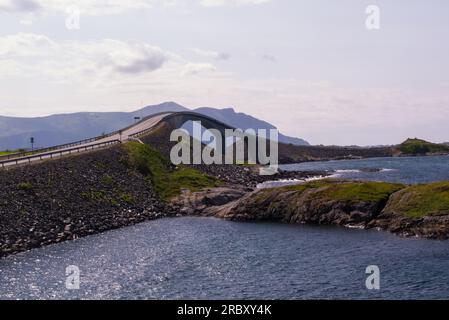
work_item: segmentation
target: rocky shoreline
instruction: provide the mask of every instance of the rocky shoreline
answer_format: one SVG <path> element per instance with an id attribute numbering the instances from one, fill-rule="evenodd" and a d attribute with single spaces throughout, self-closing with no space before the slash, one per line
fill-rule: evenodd
<path id="1" fill-rule="evenodd" d="M 175 189 L 182 193 L 169 201 L 161 198 L 149 162 L 157 160 L 156 168 L 166 161 L 158 152 L 142 154 L 138 152 L 149 150 L 137 148 L 132 162 L 126 147 L 116 146 L 111 148 L 13 168 L 0 171 L 0 257 L 50 244 L 73 239 L 157 218 L 187 215 L 196 216 L 208 216 L 238 221 L 276 221 L 288 223 L 335 225 L 368 229 L 375 228 L 389 231 L 399 235 L 439 239 L 449 239 L 449 182 L 415 186 L 368 182 L 342 181 L 328 179 L 308 182 L 296 185 L 275 188 L 257 189 L 259 183 L 276 180 L 304 180 L 318 176 L 329 176 L 330 172 L 299 172 L 281 171 L 275 176 L 259 176 L 259 167 L 254 165 L 197 165 L 184 168 L 184 176 L 178 174 L 181 170 L 168 164 L 166 169 L 174 173 L 177 183 L 187 181 L 194 189 L 185 188 Z M 198 179 L 212 183 L 213 187 L 199 187 Z M 164 182 L 165 176 L 159 176 L 159 182 Z M 169 184 L 163 184 L 168 188 L 174 188 Z"/>
<path id="2" fill-rule="evenodd" d="M 0 171 L 0 257 L 34 248 L 77 238 L 161 217 L 166 215 L 163 204 L 159 201 L 151 186 L 140 173 L 129 169 L 123 161 L 126 154 L 119 146 L 108 149 L 64 158 Z"/>
<path id="3" fill-rule="evenodd" d="M 385 230 L 401 236 L 410 237 L 419 237 L 431 239 L 449 239 L 449 212 L 445 210 L 422 216 L 413 216 L 405 213 L 406 203 L 413 195 L 412 188 L 403 185 L 372 182 L 363 182 L 328 180 L 324 180 L 295 186 L 267 189 L 256 189 L 233 186 L 206 190 L 199 192 L 191 192 L 187 191 L 173 201 L 172 205 L 177 215 L 191 215 L 215 217 L 235 221 L 269 221 L 298 224 L 335 225 L 352 228 Z M 443 188 L 446 193 L 449 189 L 449 183 L 438 183 L 433 184 L 437 190 Z"/>

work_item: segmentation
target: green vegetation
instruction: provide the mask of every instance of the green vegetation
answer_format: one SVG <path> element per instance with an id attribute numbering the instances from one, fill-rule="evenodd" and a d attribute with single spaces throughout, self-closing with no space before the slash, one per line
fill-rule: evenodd
<path id="1" fill-rule="evenodd" d="M 128 204 L 134 204 L 135 202 L 135 200 L 132 194 L 128 193 L 121 193 L 119 196 L 120 200 L 122 200 L 122 201 L 127 203 Z"/>
<path id="2" fill-rule="evenodd" d="M 405 186 L 401 184 L 395 184 L 383 182 L 366 182 L 344 181 L 320 180 L 292 186 L 284 187 L 282 188 L 289 191 L 298 191 L 302 192 L 308 189 L 319 189 L 316 195 L 317 196 L 332 200 L 351 201 L 359 201 L 374 202 L 386 200 L 391 194 L 404 188 Z"/>
<path id="3" fill-rule="evenodd" d="M 395 194 L 389 203 L 387 207 L 389 211 L 404 215 L 413 218 L 418 218 L 430 215 L 436 215 L 449 214 L 449 182 L 436 182 L 438 183 L 424 184 L 411 186 Z"/>
<path id="4" fill-rule="evenodd" d="M 380 201 L 387 200 L 391 194 L 404 188 L 406 186 L 399 184 L 394 184 L 383 182 L 351 182 L 347 183 L 333 184 L 323 192 L 327 197 L 334 200 L 375 202 Z"/>
<path id="5" fill-rule="evenodd" d="M 425 140 L 418 139 L 408 139 L 401 144 L 397 148 L 402 154 L 409 155 L 422 155 L 434 153 L 444 153 L 449 152 L 449 146 L 442 144 L 437 144 L 425 141 Z"/>
<path id="6" fill-rule="evenodd" d="M 27 191 L 32 189 L 33 187 L 33 185 L 29 182 L 21 182 L 23 183 L 19 183 L 17 187 L 20 190 Z"/>
<path id="7" fill-rule="evenodd" d="M 112 185 L 114 183 L 114 179 L 110 176 L 111 175 L 105 174 L 102 178 L 101 180 L 103 184 L 110 185 Z"/>
<path id="8" fill-rule="evenodd" d="M 183 166 L 180 166 L 174 169 L 170 166 L 169 160 L 163 156 L 160 152 L 148 145 L 135 142 L 130 142 L 123 145 L 128 154 L 128 158 L 126 162 L 129 166 L 134 168 L 149 178 L 157 194 L 164 200 L 168 200 L 180 194 L 182 189 L 187 189 L 194 191 L 209 187 L 214 187 L 220 184 L 218 180 L 214 178 L 201 173 L 197 170 Z"/>
<path id="9" fill-rule="evenodd" d="M 97 190 L 92 190 L 88 192 L 83 192 L 82 195 L 85 198 L 89 200 L 92 200 L 100 202 L 102 201 L 106 202 L 110 202 L 109 201 L 108 197 L 105 191 Z"/>
<path id="10" fill-rule="evenodd" d="M 91 190 L 91 191 L 81 193 L 82 197 L 89 201 L 91 201 L 109 204 L 116 206 L 118 206 L 120 201 L 125 202 L 129 204 L 133 204 L 134 200 L 134 198 L 129 194 L 119 193 L 118 196 L 116 191 L 112 194 L 111 194 L 106 191 L 102 190 Z"/>
<path id="11" fill-rule="evenodd" d="M 24 149 L 19 149 L 17 150 L 8 150 L 0 151 L 0 156 L 4 156 L 12 154 L 21 153 L 23 153 L 27 151 Z M 28 152 L 24 155 L 30 155 L 34 153 L 30 151 L 31 152 Z"/>

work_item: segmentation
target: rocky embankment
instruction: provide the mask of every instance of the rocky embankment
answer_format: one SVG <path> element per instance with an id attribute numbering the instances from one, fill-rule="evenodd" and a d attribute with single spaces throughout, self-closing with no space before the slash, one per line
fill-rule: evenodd
<path id="1" fill-rule="evenodd" d="M 359 182 L 328 180 L 323 180 L 292 186 L 271 189 L 251 190 L 237 186 L 225 188 L 206 190 L 202 192 L 186 192 L 172 203 L 181 214 L 217 217 L 237 221 L 277 221 L 287 223 L 327 225 L 336 225 L 366 229 L 375 228 L 386 230 L 404 236 L 417 236 L 436 239 L 449 239 L 449 183 L 445 182 L 426 185 L 410 186 L 377 182 Z"/>
<path id="2" fill-rule="evenodd" d="M 278 180 L 302 180 L 315 177 L 324 177 L 329 176 L 333 172 L 319 171 L 308 171 L 304 172 L 298 171 L 290 171 L 278 170 L 278 173 L 271 175 L 261 175 L 259 171 L 260 166 L 256 165 L 192 165 L 191 167 L 207 175 L 212 176 L 223 182 L 224 184 L 228 184 L 247 187 L 254 188 L 259 184 L 264 182 Z"/>
<path id="3" fill-rule="evenodd" d="M 302 179 L 329 174 L 325 172 L 280 172 L 273 176 L 259 176 L 259 167 L 254 165 L 219 165 L 173 166 L 166 157 L 165 153 L 153 146 L 163 144 L 159 136 L 153 135 L 143 139 L 147 144 L 131 142 L 104 150 L 85 153 L 13 168 L 0 170 L 0 257 L 49 244 L 72 239 L 164 216 L 191 215 L 213 216 L 238 221 L 259 221 L 264 220 L 294 223 L 327 224 L 363 228 L 379 228 L 403 235 L 445 239 L 449 238 L 449 182 L 412 186 L 375 182 L 357 182 L 330 180 L 322 180 L 286 187 L 257 190 L 256 185 L 263 182 L 282 179 Z"/>
<path id="4" fill-rule="evenodd" d="M 115 147 L 105 150 L 92 152 L 50 161 L 0 171 L 0 257 L 13 253 L 49 244 L 80 237 L 156 218 L 164 215 L 163 206 L 154 192 L 151 183 L 140 173 L 127 165 L 127 155 L 123 148 Z"/>

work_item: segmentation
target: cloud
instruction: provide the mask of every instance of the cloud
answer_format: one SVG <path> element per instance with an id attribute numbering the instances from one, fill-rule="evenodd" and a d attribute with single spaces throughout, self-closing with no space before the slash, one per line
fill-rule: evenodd
<path id="1" fill-rule="evenodd" d="M 267 54 L 263 54 L 262 57 L 262 59 L 266 60 L 270 62 L 276 62 L 276 57 L 273 55 Z"/>
<path id="2" fill-rule="evenodd" d="M 40 10 L 50 11 L 53 10 L 66 12 L 67 8 L 75 6 L 79 9 L 82 14 L 91 16 L 117 14 L 129 10 L 138 10 L 151 8 L 156 3 L 173 4 L 173 0 L 135 0 L 131 1 L 115 0 L 80 0 L 76 1 L 58 0 L 0 0 L 0 11 L 19 12 L 34 12 Z"/>
<path id="3" fill-rule="evenodd" d="M 116 50 L 110 53 L 108 62 L 110 63 L 117 72 L 124 73 L 135 73 L 150 72 L 161 68 L 165 62 L 169 59 L 170 55 L 164 52 L 161 48 L 144 44 L 129 44 L 119 41 L 114 41 Z"/>
<path id="4" fill-rule="evenodd" d="M 99 73 L 99 75 L 124 74 L 139 74 L 152 72 L 162 68 L 165 63 L 176 56 L 156 46 L 144 43 L 134 43 L 109 39 L 92 42 L 66 41 L 56 42 L 43 35 L 28 33 L 17 33 L 19 34 L 0 37 L 0 69 L 15 70 L 19 73 L 23 73 L 29 75 L 46 74 L 51 76 L 81 80 L 85 74 Z"/>
<path id="5" fill-rule="evenodd" d="M 200 56 L 204 58 L 218 60 L 226 60 L 230 59 L 231 55 L 227 53 L 212 51 L 205 50 L 194 48 L 190 50 L 199 56 Z"/>
<path id="6" fill-rule="evenodd" d="M 210 7 L 226 6 L 227 5 L 234 6 L 255 5 L 266 3 L 270 2 L 272 0 L 201 0 L 200 4 L 203 6 Z"/>
<path id="7" fill-rule="evenodd" d="M 33 12 L 41 10 L 46 11 L 59 11 L 66 12 L 67 8 L 75 5 L 83 15 L 94 16 L 118 14 L 130 10 L 138 10 L 149 9 L 157 5 L 168 7 L 173 7 L 186 4 L 178 0 L 131 0 L 127 1 L 123 0 L 80 0 L 76 1 L 58 0 L 0 0 L 0 11 L 15 12 Z M 269 2 L 271 0 L 193 0 L 190 2 L 195 2 L 202 6 L 208 7 L 229 6 L 234 6 L 255 5 Z"/>
<path id="8" fill-rule="evenodd" d="M 0 0 L 0 12 L 2 11 L 15 12 L 33 12 L 38 10 L 41 9 L 41 6 L 37 1 L 33 0 Z"/>
<path id="9" fill-rule="evenodd" d="M 184 67 L 181 73 L 182 76 L 187 76 L 196 75 L 200 73 L 207 72 L 211 72 L 216 71 L 216 67 L 214 65 L 207 63 L 187 63 Z"/>

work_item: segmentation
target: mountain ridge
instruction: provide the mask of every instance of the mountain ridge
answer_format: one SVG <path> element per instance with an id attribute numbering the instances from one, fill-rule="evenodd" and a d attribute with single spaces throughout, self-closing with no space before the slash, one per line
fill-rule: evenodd
<path id="1" fill-rule="evenodd" d="M 237 113 L 231 108 L 222 109 L 210 108 L 204 108 L 190 109 L 174 102 L 165 102 L 157 105 L 151 105 L 129 112 L 83 112 L 56 114 L 40 117 L 16 117 L 0 116 L 0 150 L 13 150 L 30 147 L 30 138 L 33 137 L 35 141 L 34 147 L 39 148 L 48 147 L 80 140 L 97 136 L 123 128 L 133 123 L 135 117 L 143 117 L 162 112 L 170 112 L 191 111 L 209 115 L 213 113 L 217 119 L 232 126 L 244 129 L 251 128 L 260 129 L 258 128 L 270 129 L 275 128 L 272 124 L 243 113 Z M 299 145 L 309 145 L 306 141 L 298 138 L 290 137 L 279 134 L 279 141 Z"/>

